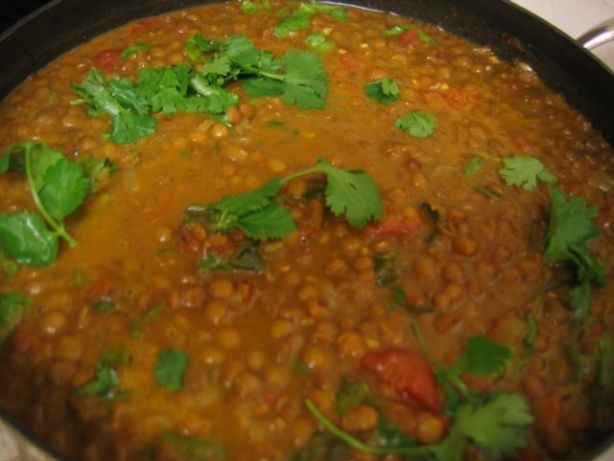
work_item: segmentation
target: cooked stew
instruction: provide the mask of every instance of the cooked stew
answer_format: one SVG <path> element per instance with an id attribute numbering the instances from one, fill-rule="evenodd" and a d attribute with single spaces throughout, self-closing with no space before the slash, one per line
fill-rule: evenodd
<path id="1" fill-rule="evenodd" d="M 246 460 L 279 461 L 366 460 L 532 460 L 583 457 L 613 430 L 614 351 L 611 267 L 614 256 L 614 151 L 586 120 L 546 87 L 527 65 L 504 62 L 490 51 L 428 24 L 386 14 L 326 4 L 249 0 L 199 7 L 132 22 L 72 50 L 30 77 L 0 105 L 0 408 L 70 460 Z"/>

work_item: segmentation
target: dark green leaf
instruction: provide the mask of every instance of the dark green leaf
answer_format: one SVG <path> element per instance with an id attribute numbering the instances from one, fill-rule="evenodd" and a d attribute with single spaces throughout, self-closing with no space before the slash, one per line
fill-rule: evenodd
<path id="1" fill-rule="evenodd" d="M 305 42 L 309 47 L 319 52 L 323 52 L 324 53 L 332 51 L 336 45 L 334 41 L 328 39 L 326 35 L 320 33 L 318 34 L 313 34 L 306 37 Z"/>
<path id="2" fill-rule="evenodd" d="M 25 311 L 32 302 L 19 292 L 13 292 L 9 293 L 0 294 L 0 347 L 5 342 L 13 330 L 21 321 Z"/>
<path id="3" fill-rule="evenodd" d="M 39 192 L 40 199 L 44 207 L 51 216 L 61 222 L 66 217 L 74 212 L 83 202 L 90 190 L 90 181 L 80 165 L 63 158 L 46 171 L 44 178 L 44 184 Z"/>
<path id="4" fill-rule="evenodd" d="M 105 158 L 88 157 L 82 160 L 80 164 L 85 174 L 89 179 L 91 191 L 96 191 L 101 183 L 107 179 L 118 170 L 117 166 L 111 159 Z"/>
<path id="5" fill-rule="evenodd" d="M 127 59 L 132 56 L 140 52 L 145 52 L 149 51 L 150 47 L 148 44 L 144 43 L 138 43 L 134 45 L 125 49 L 121 52 L 120 57 L 123 59 Z"/>
<path id="6" fill-rule="evenodd" d="M 378 102 L 383 104 L 387 104 L 399 98 L 399 89 L 398 84 L 395 80 L 385 77 L 384 78 L 370 82 L 365 87 L 365 94 Z"/>
<path id="7" fill-rule="evenodd" d="M 372 402 L 374 397 L 371 390 L 365 381 L 351 381 L 343 380 L 336 396 L 336 407 L 338 415 L 343 415 L 353 408 L 361 404 Z"/>
<path id="8" fill-rule="evenodd" d="M 227 459 L 227 453 L 225 447 L 219 442 L 215 440 L 206 438 L 200 438 L 192 436 L 169 433 L 165 433 L 162 438 L 171 443 L 182 455 L 181 459 L 188 461 L 221 461 Z"/>
<path id="9" fill-rule="evenodd" d="M 254 98 L 268 96 L 278 96 L 283 94 L 284 90 L 284 85 L 282 81 L 261 77 L 254 77 L 241 80 L 241 84 L 245 90 L 246 90 L 250 97 Z"/>
<path id="10" fill-rule="evenodd" d="M 239 217 L 237 221 L 237 227 L 244 231 L 247 237 L 257 240 L 276 239 L 283 237 L 296 229 L 296 225 L 290 213 L 284 208 L 275 204 L 271 204 L 264 208 Z"/>
<path id="11" fill-rule="evenodd" d="M 417 138 L 426 138 L 435 134 L 438 126 L 438 121 L 435 116 L 425 111 L 419 110 L 417 111 L 410 111 L 404 116 L 396 120 L 395 125 L 398 128 Z"/>
<path id="12" fill-rule="evenodd" d="M 285 69 L 285 79 L 284 92 L 282 98 L 285 104 L 295 104 L 302 109 L 319 109 L 324 107 L 328 92 L 328 78 L 325 72 L 322 61 L 318 56 L 308 52 L 295 50 L 290 50 L 283 56 L 283 61 Z"/>
<path id="13" fill-rule="evenodd" d="M 383 449 L 392 449 L 396 448 L 416 446 L 417 442 L 398 427 L 392 423 L 389 419 L 384 416 L 381 417 L 376 430 L 376 435 L 377 445 Z"/>
<path id="14" fill-rule="evenodd" d="M 417 30 L 418 37 L 421 43 L 426 44 L 435 44 L 437 43 L 435 39 L 425 32 L 421 30 Z"/>
<path id="15" fill-rule="evenodd" d="M 185 352 L 178 350 L 166 350 L 159 353 L 154 368 L 154 376 L 156 383 L 170 391 L 177 391 L 181 389 L 183 384 L 183 379 L 189 363 L 189 358 Z"/>
<path id="16" fill-rule="evenodd" d="M 156 318 L 163 312 L 164 308 L 164 303 L 159 303 L 138 317 L 132 322 L 131 327 L 131 333 L 133 338 L 138 339 L 142 336 L 142 329 L 148 324 Z"/>
<path id="17" fill-rule="evenodd" d="M 390 252 L 389 253 L 377 254 L 373 257 L 374 266 L 374 270 L 376 277 L 376 283 L 381 286 L 387 285 L 397 280 L 398 279 L 398 275 L 394 266 L 395 253 Z"/>
<path id="18" fill-rule="evenodd" d="M 533 316 L 529 315 L 525 318 L 527 325 L 527 331 L 525 336 L 523 339 L 523 345 L 525 349 L 529 352 L 533 352 L 533 346 L 538 334 L 538 327 L 537 322 Z"/>
<path id="19" fill-rule="evenodd" d="M 201 58 L 203 54 L 212 52 L 218 49 L 221 45 L 216 40 L 204 38 L 201 34 L 197 33 L 188 39 L 186 43 L 186 52 L 188 56 L 191 60 L 195 61 Z"/>
<path id="20" fill-rule="evenodd" d="M 96 375 L 94 379 L 77 390 L 77 396 L 83 396 L 96 395 L 105 398 L 112 398 L 114 389 L 121 383 L 117 373 L 111 366 L 100 364 L 96 366 Z"/>
<path id="21" fill-rule="evenodd" d="M 383 213 L 383 207 L 377 186 L 371 176 L 363 170 L 345 170 L 334 167 L 324 159 L 319 159 L 315 170 L 327 174 L 326 201 L 327 205 L 334 214 L 344 216 L 353 227 L 362 228 L 370 221 L 382 219 Z"/>
<path id="22" fill-rule="evenodd" d="M 141 138 L 148 136 L 154 133 L 156 128 L 156 119 L 149 115 L 139 115 L 126 111 L 122 111 L 119 115 L 112 117 L 112 126 L 111 139 L 120 144 L 126 144 L 134 142 Z"/>
<path id="23" fill-rule="evenodd" d="M 221 259 L 213 253 L 208 253 L 206 257 L 199 262 L 198 267 L 201 272 L 222 271 L 228 271 L 232 270 L 232 266 L 228 262 Z"/>
<path id="24" fill-rule="evenodd" d="M 533 157 L 513 156 L 502 159 L 504 166 L 498 171 L 506 184 L 512 186 L 521 187 L 528 191 L 536 190 L 538 179 L 548 184 L 555 184 L 558 178 L 548 171 L 541 161 Z"/>
<path id="25" fill-rule="evenodd" d="M 271 199 L 278 193 L 282 185 L 281 179 L 274 179 L 265 185 L 257 189 L 239 194 L 225 197 L 219 201 L 213 206 L 225 215 L 234 215 L 238 216 L 259 210 L 271 204 Z"/>
<path id="26" fill-rule="evenodd" d="M 384 35 L 388 36 L 393 37 L 399 36 L 403 34 L 407 31 L 407 28 L 403 26 L 397 25 L 396 25 L 384 31 Z"/>
<path id="27" fill-rule="evenodd" d="M 500 344 L 489 339 L 487 336 L 480 335 L 471 338 L 467 341 L 464 353 L 458 363 L 461 370 L 483 376 L 489 376 L 503 371 L 512 354 L 510 349 Z"/>
<path id="28" fill-rule="evenodd" d="M 48 230 L 42 218 L 37 214 L 23 211 L 14 213 L 4 213 L 0 214 L 0 244 L 5 251 L 19 263 L 37 267 L 49 266 L 56 258 L 58 250 L 58 238 Z"/>
<path id="29" fill-rule="evenodd" d="M 250 0 L 242 0 L 241 3 L 241 9 L 244 13 L 249 14 L 254 14 L 258 11 L 258 7 L 255 3 Z"/>
<path id="30" fill-rule="evenodd" d="M 248 244 L 237 249 L 230 258 L 228 262 L 232 267 L 236 269 L 249 271 L 259 273 L 263 272 L 264 264 L 261 258 L 256 245 Z"/>
<path id="31" fill-rule="evenodd" d="M 480 156 L 473 156 L 465 165 L 463 169 L 465 175 L 471 175 L 475 174 L 478 170 L 480 170 L 484 162 L 484 158 Z"/>

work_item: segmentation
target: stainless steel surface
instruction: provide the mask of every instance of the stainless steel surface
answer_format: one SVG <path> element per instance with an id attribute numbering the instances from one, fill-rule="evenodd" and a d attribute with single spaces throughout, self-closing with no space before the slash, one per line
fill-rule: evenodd
<path id="1" fill-rule="evenodd" d="M 583 46 L 588 49 L 593 49 L 603 45 L 614 40 L 614 16 L 608 20 L 590 30 L 578 38 L 577 41 Z"/>

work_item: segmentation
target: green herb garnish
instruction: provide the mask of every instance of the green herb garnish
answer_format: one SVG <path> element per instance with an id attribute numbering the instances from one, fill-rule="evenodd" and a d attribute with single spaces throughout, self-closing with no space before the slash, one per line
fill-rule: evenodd
<path id="1" fill-rule="evenodd" d="M 465 175 L 472 175 L 481 169 L 484 163 L 484 158 L 478 155 L 473 157 L 464 165 L 463 171 Z"/>
<path id="2" fill-rule="evenodd" d="M 142 329 L 148 324 L 156 318 L 163 312 L 164 308 L 164 303 L 159 303 L 135 319 L 131 324 L 131 333 L 133 338 L 137 339 L 141 338 L 142 334 Z"/>
<path id="3" fill-rule="evenodd" d="M 437 461 L 461 461 L 467 443 L 472 443 L 479 449 L 494 459 L 513 454 L 525 445 L 527 430 L 533 420 L 526 400 L 518 394 L 499 393 L 478 404 L 467 403 L 460 406 L 447 437 L 439 443 L 417 447 L 410 438 L 409 445 L 391 444 L 392 446 L 381 445 L 373 446 L 340 429 L 321 413 L 309 399 L 305 402 L 307 409 L 325 429 L 354 449 L 377 455 L 400 455 L 410 458 L 427 458 Z"/>
<path id="4" fill-rule="evenodd" d="M 220 43 L 216 40 L 205 38 L 201 34 L 197 33 L 192 36 L 187 40 L 186 45 L 186 53 L 191 60 L 196 61 L 200 59 L 204 54 L 209 53 L 216 50 L 220 47 Z"/>
<path id="5" fill-rule="evenodd" d="M 428 112 L 420 110 L 416 111 L 410 111 L 404 116 L 396 120 L 395 125 L 398 128 L 417 138 L 426 138 L 435 134 L 438 126 L 438 121 L 436 117 Z"/>
<path id="6" fill-rule="evenodd" d="M 177 391 L 181 389 L 183 384 L 183 379 L 189 363 L 189 358 L 185 352 L 178 350 L 166 350 L 159 353 L 154 368 L 154 376 L 156 383 L 170 391 Z"/>
<path id="7" fill-rule="evenodd" d="M 57 151 L 42 143 L 29 142 L 10 146 L 4 156 L 0 157 L 0 174 L 10 170 L 12 157 L 23 155 L 23 169 L 35 205 L 39 213 L 24 211 L 9 213 L 0 213 L 0 244 L 5 252 L 19 263 L 35 266 L 47 266 L 56 259 L 58 248 L 58 237 L 64 238 L 71 246 L 76 246 L 76 241 L 66 230 L 64 220 L 81 205 L 90 191 L 92 182 L 81 165 L 71 161 Z"/>
<path id="8" fill-rule="evenodd" d="M 550 185 L 556 183 L 557 179 L 539 160 L 533 157 L 515 156 L 502 159 L 504 166 L 498 171 L 507 185 L 520 187 L 527 191 L 531 191 L 536 189 L 539 180 Z"/>
<path id="9" fill-rule="evenodd" d="M 397 25 L 394 26 L 384 31 L 383 34 L 387 36 L 394 37 L 399 36 L 403 34 L 407 31 L 407 28 L 403 26 Z"/>
<path id="10" fill-rule="evenodd" d="M 554 186 L 550 186 L 549 190 L 551 202 L 550 215 L 545 253 L 546 259 L 551 263 L 557 263 L 564 262 L 572 264 L 576 272 L 577 284 L 570 293 L 570 305 L 576 310 L 578 315 L 584 315 L 590 307 L 590 283 L 603 287 L 606 283 L 604 267 L 595 259 L 587 243 L 600 235 L 598 228 L 594 225 L 593 220 L 598 214 L 597 206 L 589 206 L 585 199 L 577 196 L 566 196 L 561 190 Z"/>
<path id="11" fill-rule="evenodd" d="M 292 13 L 292 14 L 280 22 L 274 29 L 274 35 L 278 38 L 283 38 L 288 37 L 291 33 L 299 30 L 309 28 L 311 19 L 315 14 L 320 13 L 328 14 L 334 19 L 340 22 L 346 21 L 345 9 L 339 6 L 321 3 L 301 3 Z"/>
<path id="12" fill-rule="evenodd" d="M 370 82 L 364 88 L 366 95 L 380 103 L 384 104 L 388 104 L 393 101 L 398 99 L 400 94 L 398 84 L 396 80 L 386 77 Z"/>
<path id="13" fill-rule="evenodd" d="M 22 294 L 18 292 L 14 292 L 12 293 L 8 293 L 0 294 L 0 346 L 5 342 L 13 330 L 21 321 L 25 311 L 32 302 Z"/>
<path id="14" fill-rule="evenodd" d="M 319 52 L 325 53 L 333 50 L 336 45 L 334 41 L 328 40 L 327 36 L 321 33 L 313 34 L 306 37 L 305 42 L 309 47 Z"/>
<path id="15" fill-rule="evenodd" d="M 148 44 L 144 43 L 138 43 L 134 45 L 125 49 L 121 52 L 120 57 L 123 59 L 127 59 L 132 56 L 140 52 L 145 52 L 149 51 L 150 47 Z"/>
<path id="16" fill-rule="evenodd" d="M 274 239 L 281 238 L 294 230 L 296 225 L 289 211 L 284 207 L 273 200 L 285 183 L 302 176 L 318 173 L 327 175 L 325 198 L 326 204 L 335 216 L 344 216 L 353 227 L 362 228 L 371 220 L 380 220 L 383 214 L 383 208 L 377 187 L 369 174 L 361 170 L 345 170 L 335 167 L 321 157 L 314 167 L 280 178 L 274 179 L 264 186 L 254 190 L 231 196 L 225 197 L 207 207 L 218 231 L 224 232 L 237 228 L 242 230 L 247 237 L 256 240 Z"/>
<path id="17" fill-rule="evenodd" d="M 114 396 L 114 390 L 120 383 L 120 379 L 114 368 L 109 364 L 100 363 L 96 367 L 95 373 L 96 375 L 94 379 L 77 390 L 77 396 L 84 396 L 95 395 L 107 399 L 112 399 Z"/>

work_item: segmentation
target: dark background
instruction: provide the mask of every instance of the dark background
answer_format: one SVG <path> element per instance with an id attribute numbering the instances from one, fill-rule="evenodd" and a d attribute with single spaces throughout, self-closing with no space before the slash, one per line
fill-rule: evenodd
<path id="1" fill-rule="evenodd" d="M 50 0 L 0 0 L 0 33 L 28 14 L 49 1 Z"/>

